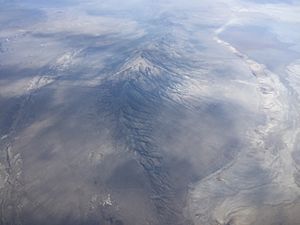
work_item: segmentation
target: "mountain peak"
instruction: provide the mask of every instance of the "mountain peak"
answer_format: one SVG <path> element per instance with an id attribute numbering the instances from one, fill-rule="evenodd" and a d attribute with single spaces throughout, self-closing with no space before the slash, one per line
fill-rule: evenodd
<path id="1" fill-rule="evenodd" d="M 142 53 L 138 53 L 140 54 L 137 54 L 133 57 L 129 59 L 129 60 L 125 62 L 121 69 L 123 71 L 139 72 L 142 73 L 149 72 L 153 74 L 158 74 L 159 72 L 159 68 L 144 54 Z"/>

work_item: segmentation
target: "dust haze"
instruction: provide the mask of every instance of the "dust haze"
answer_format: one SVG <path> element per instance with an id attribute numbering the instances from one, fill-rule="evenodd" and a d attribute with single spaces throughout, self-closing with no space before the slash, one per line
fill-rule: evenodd
<path id="1" fill-rule="evenodd" d="M 300 225 L 300 135 L 300 32 L 300 3 L 290 0 L 203 0 L 199 1 L 101 0 L 84 1 L 80 0 L 49 1 L 41 0 L 0 0 L 0 225 L 238 225 Z"/>

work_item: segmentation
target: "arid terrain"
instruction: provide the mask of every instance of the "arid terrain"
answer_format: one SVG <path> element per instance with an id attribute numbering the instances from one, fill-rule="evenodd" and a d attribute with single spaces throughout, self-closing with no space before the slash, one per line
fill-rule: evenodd
<path id="1" fill-rule="evenodd" d="M 203 0 L 199 1 L 101 0 L 84 1 L 80 0 L 0 0 L 0 225 L 300 225 L 300 6 L 300 2 L 289 0 Z"/>

